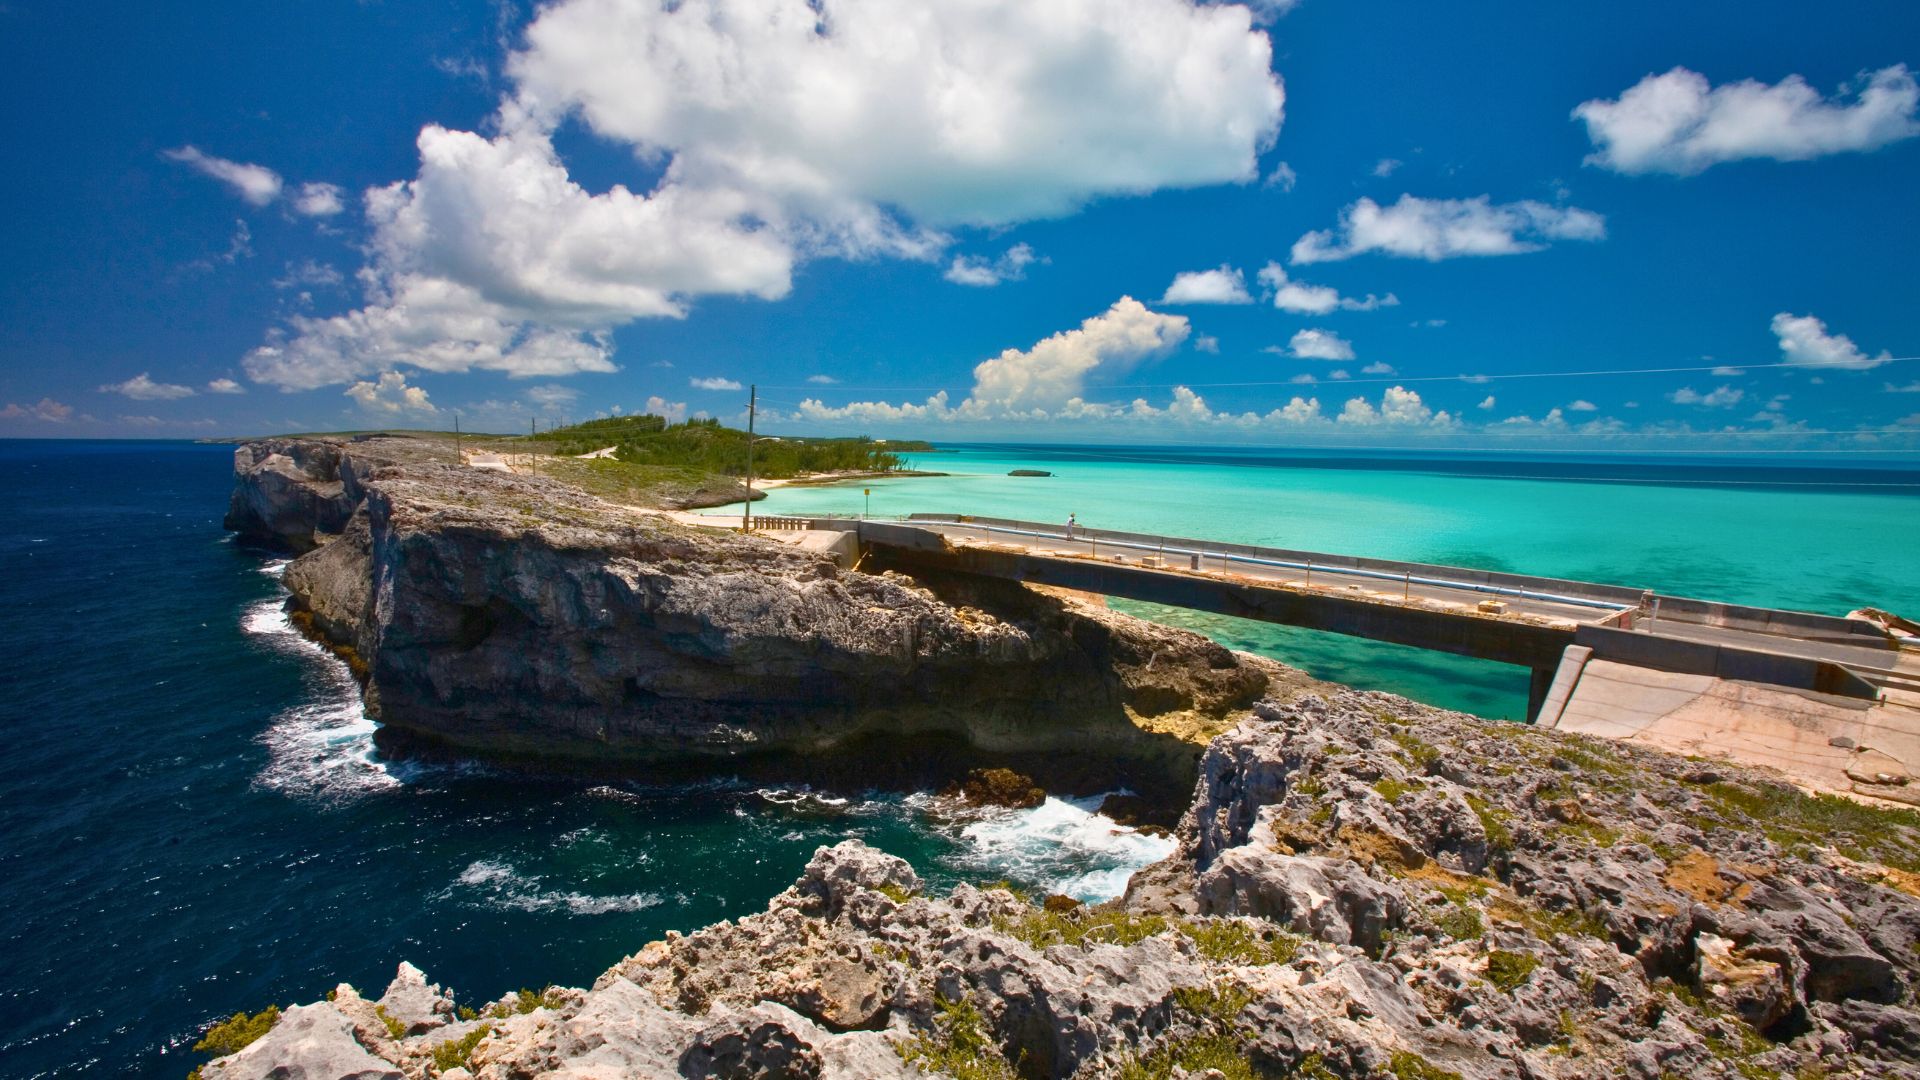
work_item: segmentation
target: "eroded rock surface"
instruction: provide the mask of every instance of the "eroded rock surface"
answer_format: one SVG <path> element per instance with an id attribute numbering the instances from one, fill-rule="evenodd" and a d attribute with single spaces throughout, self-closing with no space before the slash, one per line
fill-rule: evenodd
<path id="1" fill-rule="evenodd" d="M 583 990 L 556 992 L 523 1014 L 508 1000 L 480 1009 L 483 1017 L 392 1040 L 353 1019 L 368 1006 L 347 986 L 330 1003 L 367 1050 L 411 1077 L 434 1076 L 433 1048 L 472 1038 L 463 1067 L 476 1079 L 735 1076 L 857 1078 L 953 1074 L 976 1077 L 1253 1076 L 1475 1078 L 1920 1077 L 1919 952 L 1920 817 L 1809 797 L 1756 772 L 1441 712 L 1381 694 L 1346 693 L 1269 706 L 1209 747 L 1174 857 L 1140 874 L 1119 903 L 1052 912 L 1003 888 L 963 886 L 933 897 L 909 864 L 852 840 L 818 850 L 798 881 L 760 913 L 647 944 Z M 390 999 L 439 1000 L 404 969 Z"/>
<path id="2" fill-rule="evenodd" d="M 1199 748 L 1146 722 L 1172 713 L 1200 717 L 1218 730 L 1259 699 L 1312 684 L 1302 675 L 1184 633 L 1004 582 L 922 582 L 897 574 L 842 571 L 826 556 L 716 529 L 689 528 L 648 510 L 611 504 L 554 480 L 455 467 L 403 439 L 351 443 L 278 440 L 240 448 L 231 523 L 253 535 L 311 549 L 285 572 L 299 619 L 345 653 L 364 682 L 368 711 L 384 724 L 383 736 L 517 758 L 581 758 L 597 765 L 774 752 L 816 755 L 859 737 L 954 736 L 987 751 L 1177 758 L 1188 769 Z"/>

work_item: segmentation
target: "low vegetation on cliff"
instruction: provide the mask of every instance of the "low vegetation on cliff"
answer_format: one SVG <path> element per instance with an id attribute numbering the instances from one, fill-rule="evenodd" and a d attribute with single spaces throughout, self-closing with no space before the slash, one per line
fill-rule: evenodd
<path id="1" fill-rule="evenodd" d="M 656 415 L 633 415 L 592 420 L 543 432 L 534 440 L 557 455 L 579 455 L 615 446 L 617 460 L 634 464 L 689 469 L 729 476 L 744 476 L 748 459 L 748 433 L 721 425 L 717 420 L 703 419 L 674 424 Z M 752 452 L 753 472 L 756 477 L 785 478 L 824 472 L 889 472 L 909 467 L 905 453 L 932 451 L 930 444 L 912 441 L 877 441 L 866 438 L 761 437 L 754 439 Z"/>

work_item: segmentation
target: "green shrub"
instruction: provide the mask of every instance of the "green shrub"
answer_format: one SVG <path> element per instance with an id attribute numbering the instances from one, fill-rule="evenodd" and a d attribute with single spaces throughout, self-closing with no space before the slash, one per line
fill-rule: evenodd
<path id="1" fill-rule="evenodd" d="M 396 1041 L 404 1039 L 407 1033 L 407 1026 L 390 1015 L 383 1006 L 376 1005 L 374 1010 L 377 1018 L 381 1021 L 391 1038 Z"/>
<path id="2" fill-rule="evenodd" d="M 1255 998 L 1253 992 L 1237 984 L 1230 984 L 1225 987 L 1185 987 L 1174 989 L 1173 998 L 1176 1005 L 1198 1018 L 1230 1022 Z"/>
<path id="3" fill-rule="evenodd" d="M 956 1080 L 1017 1080 L 1017 1074 L 993 1040 L 984 1018 L 972 1001 L 937 999 L 932 1032 L 918 1034 L 894 1045 L 895 1052 L 905 1061 L 930 1074 L 951 1076 Z"/>
<path id="4" fill-rule="evenodd" d="M 447 1040 L 435 1046 L 432 1052 L 434 1067 L 437 1073 L 443 1073 L 454 1068 L 464 1068 L 470 1064 L 471 1054 L 478 1044 L 490 1034 L 490 1025 L 482 1024 L 457 1040 Z"/>
<path id="5" fill-rule="evenodd" d="M 1135 1059 L 1124 1064 L 1119 1074 L 1120 1080 L 1170 1080 L 1178 1067 L 1193 1076 L 1214 1068 L 1229 1080 L 1255 1080 L 1256 1075 L 1251 1064 L 1240 1051 L 1238 1040 L 1229 1035 L 1198 1035 L 1166 1042 L 1144 1057 Z"/>
<path id="6" fill-rule="evenodd" d="M 1218 919 L 1207 921 L 1189 920 L 1181 923 L 1178 929 L 1193 941 L 1202 955 L 1217 962 L 1256 966 L 1290 963 L 1298 954 L 1303 940 L 1297 936 L 1247 921 L 1235 919 Z"/>
<path id="7" fill-rule="evenodd" d="M 1539 964 L 1539 959 L 1534 954 L 1496 950 L 1489 954 L 1487 974 L 1489 981 L 1502 990 L 1510 993 L 1526 982 Z"/>
<path id="8" fill-rule="evenodd" d="M 193 1046 L 193 1050 L 208 1053 L 214 1058 L 223 1057 L 237 1052 L 266 1034 L 278 1020 L 281 1011 L 274 1004 L 250 1017 L 244 1011 L 238 1012 L 228 1019 L 212 1026 Z"/>
<path id="9" fill-rule="evenodd" d="M 1463 941 L 1479 939 L 1485 932 L 1484 922 L 1477 909 L 1454 902 L 1448 905 L 1442 912 L 1434 917 L 1435 926 L 1450 938 Z"/>
<path id="10" fill-rule="evenodd" d="M 1167 919 L 1156 915 L 1138 915 L 1115 911 L 1088 911 L 1082 908 L 1066 912 L 1033 910 L 1017 917 L 995 917 L 994 928 L 1038 948 L 1064 944 L 1079 947 L 1097 943 L 1130 945 L 1167 931 L 1172 926 Z"/>

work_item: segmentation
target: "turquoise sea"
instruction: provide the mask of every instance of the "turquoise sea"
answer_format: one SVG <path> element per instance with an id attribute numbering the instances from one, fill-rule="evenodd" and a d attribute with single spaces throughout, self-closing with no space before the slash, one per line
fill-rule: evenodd
<path id="1" fill-rule="evenodd" d="M 424 767 L 377 757 L 355 688 L 340 663 L 291 632 L 281 611 L 280 560 L 238 547 L 219 528 L 230 485 L 230 450 L 180 442 L 0 442 L 0 806 L 0 1077 L 183 1076 L 200 1059 L 186 1051 L 207 1023 L 237 1010 L 316 999 L 341 978 L 377 992 L 405 958 L 474 1001 L 549 982 L 579 985 L 656 936 L 759 910 L 794 878 L 816 846 L 854 835 L 909 859 L 937 885 L 996 877 L 1091 898 L 1114 893 L 1132 869 L 1164 855 L 1166 843 L 1112 827 L 1086 792 L 974 821 L 943 820 L 918 793 L 808 790 L 715 778 L 707 784 L 602 783 L 463 765 Z M 972 512 L 1136 529 L 1588 577 L 1719 598 L 1840 612 L 1860 603 L 1920 612 L 1920 470 L 1888 466 L 1804 471 L 1742 463 L 1389 459 L 1153 449 L 963 447 L 916 462 L 957 475 L 775 492 L 760 511 L 860 513 L 872 488 L 872 513 Z M 1498 716 L 1519 713 L 1524 685 L 1516 671 L 1325 636 L 1135 607 L 1338 679 Z M 1052 478 L 1007 478 L 1013 467 L 1053 469 Z"/>
<path id="2" fill-rule="evenodd" d="M 940 453 L 911 455 L 913 468 L 954 475 L 880 480 L 855 485 L 775 488 L 754 509 L 772 515 L 960 513 L 1063 523 L 1071 512 L 1086 526 L 1527 573 L 1633 586 L 1707 599 L 1836 614 L 1867 605 L 1909 614 L 1920 612 L 1920 462 L 1804 462 L 1660 457 L 1356 455 L 1238 449 L 994 445 L 943 447 Z M 1495 718 L 1524 717 L 1528 679 L 1521 669 L 1413 649 L 1126 601 L 1113 601 L 1119 609 L 1202 632 L 1230 646 L 1271 656 L 1325 678 Z M 1016 468 L 1048 470 L 1051 477 L 1009 477 Z"/>

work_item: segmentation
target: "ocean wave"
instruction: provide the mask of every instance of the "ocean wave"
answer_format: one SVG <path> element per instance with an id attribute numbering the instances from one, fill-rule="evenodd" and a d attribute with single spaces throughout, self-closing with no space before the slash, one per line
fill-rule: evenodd
<path id="1" fill-rule="evenodd" d="M 372 737 L 378 725 L 367 715 L 358 688 L 345 664 L 299 632 L 290 621 L 281 596 L 251 604 L 240 617 L 243 630 L 274 651 L 297 657 L 310 666 L 309 701 L 277 713 L 258 739 L 268 749 L 269 761 L 254 780 L 258 786 L 292 795 L 335 801 L 395 789 L 411 778 L 411 771 L 401 771 L 378 759 Z"/>
<path id="2" fill-rule="evenodd" d="M 948 858 L 960 868 L 984 876 L 1008 877 L 1030 882 L 1043 889 L 1087 902 L 1100 902 L 1120 895 L 1132 873 L 1172 854 L 1177 844 L 1171 838 L 1148 835 L 1121 825 L 1097 812 L 1104 795 L 1069 800 L 1049 796 L 1041 806 L 1022 810 L 992 810 L 959 830 L 960 849 Z"/>
<path id="3" fill-rule="evenodd" d="M 493 860 L 475 860 L 456 878 L 455 889 L 477 894 L 485 905 L 501 909 L 532 912 L 563 911 L 576 916 L 635 912 L 663 904 L 660 894 L 645 892 L 606 896 L 543 888 L 541 877 L 521 873 L 509 863 Z"/>

